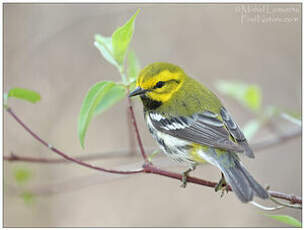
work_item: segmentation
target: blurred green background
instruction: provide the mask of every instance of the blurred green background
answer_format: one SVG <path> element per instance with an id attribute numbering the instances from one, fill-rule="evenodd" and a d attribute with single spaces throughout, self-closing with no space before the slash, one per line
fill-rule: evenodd
<path id="1" fill-rule="evenodd" d="M 272 105 L 299 113 L 301 109 L 301 4 L 104 4 L 4 4 L 4 92 L 14 87 L 30 88 L 41 93 L 42 101 L 34 105 L 11 98 L 9 103 L 18 116 L 44 139 L 61 150 L 74 156 L 128 149 L 132 147 L 126 112 L 126 99 L 92 121 L 87 133 L 85 151 L 81 149 L 77 134 L 77 120 L 80 107 L 88 89 L 97 82 L 103 80 L 119 81 L 120 77 L 116 69 L 104 60 L 93 44 L 96 32 L 109 37 L 118 26 L 125 23 L 137 9 L 142 8 L 136 20 L 135 32 L 131 46 L 135 51 L 142 66 L 158 61 L 171 62 L 181 66 L 190 75 L 198 79 L 218 95 L 241 127 L 255 116 L 232 99 L 217 92 L 214 85 L 217 80 L 240 81 L 259 85 L 263 92 L 263 105 Z M 4 162 L 4 226 L 9 227 L 239 227 L 280 227 L 287 226 L 259 214 L 262 211 L 253 206 L 242 204 L 232 192 L 222 198 L 210 188 L 189 184 L 186 189 L 181 189 L 179 181 L 153 175 L 118 176 L 101 173 L 73 164 L 37 164 Z M 248 169 L 261 184 L 270 185 L 272 190 L 301 195 L 301 137 L 257 153 L 255 160 L 243 159 Z M 4 155 L 14 153 L 18 155 L 55 158 L 55 154 L 44 147 L 25 132 L 8 114 L 4 112 Z M 133 169 L 141 166 L 142 160 L 139 153 L 128 156 L 115 154 L 91 163 L 109 168 Z M 150 149 L 156 146 L 144 123 L 141 104 L 135 100 L 135 111 L 145 146 Z M 221 177 L 219 171 L 212 166 L 206 165 L 197 169 L 192 175 L 215 181 Z M 186 169 L 160 156 L 156 163 L 164 168 L 179 172 Z M 258 132 L 252 143 L 272 137 L 272 133 L 266 127 Z M 287 214 L 301 220 L 301 211 L 284 209 L 269 214 Z M 18 182 L 15 178 L 19 171 L 27 170 L 26 183 Z M 280 122 L 280 130 L 288 131 L 297 127 L 287 122 Z M 261 202 L 270 206 L 270 202 Z"/>

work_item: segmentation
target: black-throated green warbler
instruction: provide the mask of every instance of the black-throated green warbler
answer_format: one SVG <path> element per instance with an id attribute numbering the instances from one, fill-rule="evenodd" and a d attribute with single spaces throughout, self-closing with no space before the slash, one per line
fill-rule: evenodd
<path id="1" fill-rule="evenodd" d="M 181 163 L 186 164 L 190 169 L 184 172 L 183 182 L 185 187 L 186 183 L 186 177 L 189 172 L 194 169 L 197 165 L 206 161 L 219 168 L 222 173 L 222 178 L 218 185 L 227 182 L 242 202 L 248 202 L 252 200 L 255 195 L 264 199 L 268 198 L 268 194 L 264 188 L 255 181 L 241 163 L 237 154 L 242 153 L 251 158 L 255 157 L 237 123 L 233 121 L 230 115 L 215 95 L 203 85 L 191 78 L 179 67 L 175 65 L 167 63 L 154 63 L 144 68 L 140 73 L 136 83 L 137 88 L 128 96 L 133 96 L 140 95 L 144 108 L 144 115 L 149 130 L 167 156 Z"/>

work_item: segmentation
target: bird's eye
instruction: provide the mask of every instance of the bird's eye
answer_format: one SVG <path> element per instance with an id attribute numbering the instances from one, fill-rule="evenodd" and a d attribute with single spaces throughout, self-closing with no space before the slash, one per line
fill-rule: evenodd
<path id="1" fill-rule="evenodd" d="M 161 81 L 157 82 L 157 84 L 155 86 L 155 88 L 160 88 L 164 86 L 165 82 Z"/>

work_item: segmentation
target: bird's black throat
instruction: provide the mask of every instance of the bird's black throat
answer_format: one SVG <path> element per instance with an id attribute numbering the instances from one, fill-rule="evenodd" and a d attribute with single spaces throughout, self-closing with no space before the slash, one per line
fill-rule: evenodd
<path id="1" fill-rule="evenodd" d="M 162 104 L 162 102 L 154 100 L 145 95 L 142 95 L 140 96 L 144 106 L 145 111 L 146 110 L 154 110 L 161 106 Z"/>

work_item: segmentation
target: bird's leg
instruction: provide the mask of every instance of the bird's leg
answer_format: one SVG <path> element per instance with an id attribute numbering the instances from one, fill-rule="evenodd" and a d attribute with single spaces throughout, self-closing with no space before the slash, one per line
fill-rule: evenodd
<path id="1" fill-rule="evenodd" d="M 222 190 L 221 197 L 223 197 L 225 189 L 228 194 L 228 188 L 227 184 L 225 180 L 224 174 L 222 172 L 221 174 L 221 178 L 217 185 L 215 187 L 215 192 L 220 191 L 218 190 Z"/>
<path id="2" fill-rule="evenodd" d="M 184 172 L 183 171 L 182 178 L 182 182 L 181 187 L 186 188 L 187 182 L 187 177 L 188 177 L 190 172 L 194 170 L 195 170 L 196 166 L 194 165 L 192 165 L 189 169 Z"/>

